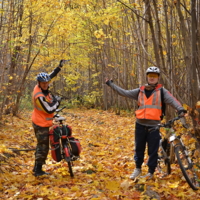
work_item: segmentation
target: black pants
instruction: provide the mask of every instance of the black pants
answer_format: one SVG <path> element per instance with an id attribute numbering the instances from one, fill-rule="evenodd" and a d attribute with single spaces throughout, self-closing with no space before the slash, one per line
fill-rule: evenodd
<path id="1" fill-rule="evenodd" d="M 134 158 L 136 163 L 136 167 L 140 169 L 144 161 L 144 155 L 146 147 L 146 143 L 147 144 L 148 150 L 148 155 L 149 157 L 148 162 L 147 164 L 149 168 L 149 172 L 153 174 L 157 165 L 158 153 L 159 143 L 161 136 L 160 138 L 159 130 L 154 131 L 150 133 L 148 130 L 150 127 L 146 126 L 136 123 L 135 136 L 135 153 Z"/>

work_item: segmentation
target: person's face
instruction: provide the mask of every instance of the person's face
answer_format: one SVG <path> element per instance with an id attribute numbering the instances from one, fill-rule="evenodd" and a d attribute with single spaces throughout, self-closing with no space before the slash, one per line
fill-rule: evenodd
<path id="1" fill-rule="evenodd" d="M 159 77 L 160 76 L 156 73 L 149 73 L 147 76 L 147 77 L 148 84 L 152 85 L 150 84 L 154 84 L 158 83 Z"/>
<path id="2" fill-rule="evenodd" d="M 47 90 L 49 86 L 49 82 L 39 82 L 40 89 L 41 87 L 43 90 Z"/>

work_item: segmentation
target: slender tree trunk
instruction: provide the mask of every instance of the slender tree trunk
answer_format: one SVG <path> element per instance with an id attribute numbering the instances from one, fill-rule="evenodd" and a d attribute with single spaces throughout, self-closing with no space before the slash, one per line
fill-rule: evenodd
<path id="1" fill-rule="evenodd" d="M 192 33 L 191 31 L 192 50 L 191 57 L 191 72 L 190 70 L 192 81 L 192 92 L 191 90 L 192 96 L 192 103 L 193 107 L 195 106 L 197 101 L 199 97 L 199 92 L 198 77 L 198 70 L 200 60 L 198 56 L 199 56 L 200 50 L 198 51 L 197 45 L 200 40 L 198 42 L 197 40 L 197 36 L 198 34 L 196 12 L 197 14 L 196 5 L 196 0 L 191 0 L 191 20 L 192 18 L 191 24 L 192 28 L 191 29 Z"/>
<path id="2" fill-rule="evenodd" d="M 158 42 L 156 40 L 156 36 L 155 32 L 154 28 L 155 29 L 153 25 L 153 21 L 151 13 L 151 9 L 150 2 L 149 0 L 145 0 L 146 8 L 147 6 L 147 11 L 146 11 L 149 17 L 149 21 L 148 21 L 151 33 L 153 45 L 155 58 L 156 60 L 156 64 L 158 67 L 162 65 L 159 64 L 161 64 L 160 59 L 158 52 L 159 52 L 158 46 Z"/>

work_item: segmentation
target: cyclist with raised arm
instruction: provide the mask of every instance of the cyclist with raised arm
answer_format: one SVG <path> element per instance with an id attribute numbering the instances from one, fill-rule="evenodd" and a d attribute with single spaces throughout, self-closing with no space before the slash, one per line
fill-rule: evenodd
<path id="1" fill-rule="evenodd" d="M 54 78 L 59 72 L 63 66 L 64 62 L 64 60 L 59 61 L 59 66 L 54 69 L 52 73 L 48 74 L 43 72 L 38 74 L 37 77 L 37 84 L 34 88 L 32 96 L 33 106 L 34 104 L 34 109 L 32 115 L 32 122 L 35 134 L 37 140 L 37 144 L 35 154 L 35 164 L 33 169 L 34 175 L 35 176 L 39 176 L 43 175 L 48 174 L 42 170 L 42 165 L 45 164 L 45 161 L 47 157 L 49 150 L 49 129 L 52 125 L 54 113 L 57 108 L 58 108 L 60 104 L 61 98 L 55 96 L 50 93 L 49 88 L 50 80 Z"/>
<path id="2" fill-rule="evenodd" d="M 113 81 L 106 78 L 106 84 L 109 86 L 121 96 L 128 97 L 138 101 L 138 108 L 135 112 L 136 116 L 135 135 L 135 153 L 134 158 L 136 167 L 130 177 L 133 180 L 141 175 L 142 171 L 142 165 L 144 161 L 144 155 L 147 143 L 148 149 L 148 155 L 149 157 L 147 165 L 148 165 L 148 173 L 141 177 L 148 179 L 152 179 L 157 165 L 159 143 L 160 139 L 159 130 L 156 130 L 150 133 L 148 129 L 153 127 L 160 123 L 162 116 L 162 106 L 164 103 L 169 105 L 178 111 L 178 114 L 185 113 L 187 112 L 182 106 L 178 100 L 167 90 L 163 88 L 161 84 L 158 84 L 160 75 L 160 68 L 153 66 L 146 69 L 146 74 L 147 84 L 138 88 L 131 90 L 125 90 L 114 84 Z M 162 103 L 161 92 L 163 93 L 163 101 Z"/>

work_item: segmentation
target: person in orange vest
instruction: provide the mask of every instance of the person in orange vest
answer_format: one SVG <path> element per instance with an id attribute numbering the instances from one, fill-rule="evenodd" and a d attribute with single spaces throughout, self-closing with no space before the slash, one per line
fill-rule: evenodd
<path id="1" fill-rule="evenodd" d="M 154 173 L 157 166 L 158 152 L 160 137 L 159 130 L 156 130 L 150 133 L 148 129 L 159 124 L 162 118 L 162 107 L 164 104 L 168 104 L 178 111 L 179 116 L 187 112 L 182 106 L 180 102 L 167 90 L 163 88 L 161 84 L 158 84 L 160 75 L 160 69 L 155 66 L 151 66 L 146 70 L 147 84 L 138 88 L 131 90 L 125 90 L 114 84 L 112 80 L 107 78 L 105 80 L 106 84 L 109 86 L 121 96 L 128 97 L 138 101 L 138 108 L 135 112 L 136 116 L 135 133 L 135 153 L 134 158 L 136 167 L 132 174 L 131 173 L 130 179 L 135 179 L 141 175 L 142 171 L 142 165 L 144 161 L 144 156 L 146 147 L 146 143 L 148 147 L 148 154 L 149 158 L 147 163 L 148 167 L 148 173 L 141 177 L 148 179 L 152 179 Z M 163 102 L 162 99 L 162 94 L 163 96 Z"/>
<path id="2" fill-rule="evenodd" d="M 39 176 L 43 175 L 48 174 L 42 170 L 42 165 L 44 165 L 49 151 L 49 129 L 52 125 L 54 113 L 57 108 L 58 108 L 60 104 L 61 98 L 57 96 L 54 96 L 49 90 L 49 88 L 50 80 L 54 78 L 59 72 L 63 66 L 65 60 L 61 60 L 58 67 L 57 67 L 49 74 L 43 72 L 38 74 L 37 77 L 37 82 L 38 82 L 33 91 L 32 98 L 34 109 L 32 115 L 32 122 L 35 134 L 37 140 L 37 144 L 35 154 L 35 164 L 33 170 L 34 176 Z"/>

